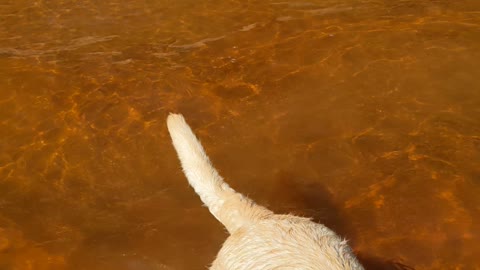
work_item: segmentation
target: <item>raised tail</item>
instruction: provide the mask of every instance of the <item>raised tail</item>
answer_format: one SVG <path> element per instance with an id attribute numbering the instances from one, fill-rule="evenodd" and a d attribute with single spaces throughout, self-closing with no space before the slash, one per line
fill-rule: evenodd
<path id="1" fill-rule="evenodd" d="M 235 232 L 238 228 L 266 217 L 274 213 L 265 208 L 257 205 L 252 201 L 234 190 L 225 182 L 212 165 L 201 144 L 192 131 L 181 114 L 170 114 L 167 119 L 167 123 L 168 129 L 185 174 L 190 184 L 210 211 L 226 228 L 231 233 Z"/>

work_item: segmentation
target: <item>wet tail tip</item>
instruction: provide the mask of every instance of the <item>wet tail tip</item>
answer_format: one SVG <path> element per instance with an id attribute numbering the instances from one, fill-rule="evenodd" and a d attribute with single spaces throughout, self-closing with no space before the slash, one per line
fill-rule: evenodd
<path id="1" fill-rule="evenodd" d="M 188 133 L 189 127 L 184 118 L 181 114 L 170 113 L 167 118 L 167 126 L 171 136 L 175 136 L 182 133 Z"/>
<path id="2" fill-rule="evenodd" d="M 185 122 L 184 117 L 180 114 L 173 113 L 169 113 L 168 117 L 167 118 L 167 125 L 170 126 L 176 124 L 174 123 L 178 123 Z"/>

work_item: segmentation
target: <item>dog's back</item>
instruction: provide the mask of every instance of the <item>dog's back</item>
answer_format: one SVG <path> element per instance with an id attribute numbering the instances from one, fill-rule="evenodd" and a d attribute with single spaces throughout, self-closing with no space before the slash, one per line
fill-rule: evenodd
<path id="1" fill-rule="evenodd" d="M 170 114 L 167 120 L 168 129 L 188 181 L 214 216 L 225 226 L 231 235 L 225 242 L 211 268 L 213 270 L 297 269 L 352 269 L 359 270 L 363 268 L 356 259 L 347 243 L 325 226 L 315 223 L 308 219 L 289 215 L 276 215 L 269 210 L 256 204 L 252 201 L 229 187 L 211 164 L 203 148 L 182 116 L 177 114 Z"/>

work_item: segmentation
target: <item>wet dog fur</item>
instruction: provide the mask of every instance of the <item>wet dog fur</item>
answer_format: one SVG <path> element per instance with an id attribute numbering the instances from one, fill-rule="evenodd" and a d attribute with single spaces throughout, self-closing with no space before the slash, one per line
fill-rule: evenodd
<path id="1" fill-rule="evenodd" d="M 281 269 L 318 270 L 364 270 L 353 253 L 347 242 L 325 226 L 314 222 L 309 219 L 290 215 L 275 214 L 234 190 L 225 182 L 212 165 L 201 144 L 181 114 L 170 114 L 167 119 L 168 129 L 185 174 L 189 183 L 215 218 L 223 224 L 230 234 L 211 266 L 210 270 L 258 270 Z"/>

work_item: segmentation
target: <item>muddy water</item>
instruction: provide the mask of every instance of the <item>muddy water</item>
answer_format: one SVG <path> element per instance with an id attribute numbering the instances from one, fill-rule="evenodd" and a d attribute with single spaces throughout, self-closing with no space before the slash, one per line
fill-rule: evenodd
<path id="1" fill-rule="evenodd" d="M 155 1 L 20 1 L 1 2 L 0 6 L 0 269 L 206 269 L 227 236 L 221 225 L 204 209 L 182 174 L 166 130 L 165 119 L 169 112 L 182 112 L 202 140 L 214 163 L 233 187 L 274 210 L 312 216 L 347 238 L 368 269 L 385 269 L 406 266 L 418 269 L 478 269 L 480 262 L 480 67 L 480 1 L 363 1 Z"/>

